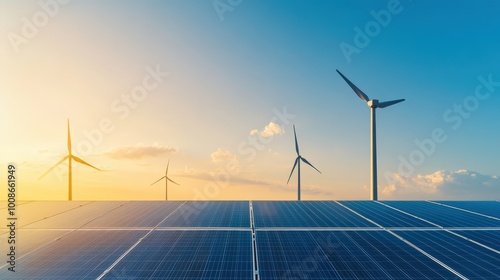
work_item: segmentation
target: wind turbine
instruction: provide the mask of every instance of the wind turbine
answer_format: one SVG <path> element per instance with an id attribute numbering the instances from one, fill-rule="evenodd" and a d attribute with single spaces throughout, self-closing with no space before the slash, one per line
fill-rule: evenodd
<path id="1" fill-rule="evenodd" d="M 301 199 L 301 183 L 300 162 L 302 161 L 313 168 L 321 174 L 321 172 L 308 161 L 300 155 L 298 143 L 296 134 L 295 125 L 293 125 L 294 131 L 295 141 L 295 145 L 297 156 L 291 172 L 288 179 L 287 184 L 288 184 L 295 168 L 297 165 L 298 173 L 298 201 L 302 200 Z"/>
<path id="2" fill-rule="evenodd" d="M 70 129 L 70 125 L 69 120 L 68 118 L 67 128 L 68 130 L 67 139 L 68 155 L 67 155 L 46 172 L 41 176 L 37 179 L 39 180 L 43 178 L 45 176 L 57 166 L 63 162 L 67 159 L 68 159 L 69 166 L 68 181 L 68 197 L 69 201 L 72 201 L 72 160 L 76 160 L 75 161 L 88 166 L 95 169 L 99 171 L 101 171 L 100 169 L 93 166 L 86 162 L 80 158 L 72 154 L 71 142 Z"/>
<path id="3" fill-rule="evenodd" d="M 376 99 L 369 100 L 369 97 L 350 81 L 338 70 L 336 70 L 340 75 L 361 99 L 364 100 L 371 109 L 371 139 L 370 143 L 371 153 L 371 200 L 378 200 L 377 189 L 377 165 L 376 142 L 376 119 L 375 108 L 385 108 L 398 103 L 406 100 L 404 99 L 399 99 L 390 101 L 380 102 Z"/>
<path id="4" fill-rule="evenodd" d="M 165 178 L 166 183 L 165 187 L 166 185 L 166 201 L 168 201 L 168 181 L 169 181 L 175 184 L 180 186 L 180 185 L 169 178 L 168 175 L 169 161 L 168 161 L 166 169 L 165 176 L 162 177 L 158 180 L 151 184 L 151 186 L 155 184 Z"/>

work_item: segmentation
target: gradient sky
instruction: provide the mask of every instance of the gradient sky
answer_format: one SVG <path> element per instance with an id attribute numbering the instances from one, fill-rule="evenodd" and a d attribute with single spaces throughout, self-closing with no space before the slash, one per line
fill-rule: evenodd
<path id="1" fill-rule="evenodd" d="M 151 200 L 164 198 L 164 183 L 149 185 L 163 176 L 166 165 L 170 159 L 169 177 L 183 186 L 169 185 L 169 197 L 174 200 L 205 199 L 296 199 L 296 175 L 286 184 L 295 156 L 292 124 L 296 124 L 301 154 L 324 173 L 320 175 L 304 164 L 302 170 L 302 199 L 369 199 L 369 108 L 354 93 L 334 70 L 339 69 L 370 97 L 385 100 L 407 98 L 403 103 L 378 111 L 379 199 L 500 199 L 499 159 L 500 45 L 498 12 L 500 5 L 497 1 L 438 3 L 434 1 L 294 1 L 290 0 L 194 1 L 50 1 L 37 1 L 1 1 L 0 18 L 0 90 L 1 164 L 17 163 L 20 198 L 24 200 L 65 200 L 67 196 L 67 164 L 62 165 L 40 181 L 36 179 L 66 155 L 66 121 L 70 119 L 74 153 L 105 172 L 99 172 L 77 163 L 73 164 L 73 192 L 75 200 Z M 439 142 L 428 140 L 423 151 L 415 142 L 431 138 L 433 133 L 440 133 Z M 137 95 L 145 79 L 151 89 Z M 282 119 L 276 113 L 284 110 L 294 117 Z M 103 121 L 107 131 L 96 132 Z M 164 73 L 152 80 L 150 72 Z M 344 55 L 347 44 L 353 53 Z M 7 197 L 3 187 L 0 196 Z"/>

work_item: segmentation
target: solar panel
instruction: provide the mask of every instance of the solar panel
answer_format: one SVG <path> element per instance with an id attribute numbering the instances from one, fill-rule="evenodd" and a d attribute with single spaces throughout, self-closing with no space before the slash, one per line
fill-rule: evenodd
<path id="1" fill-rule="evenodd" d="M 495 217 L 500 219 L 500 202 L 494 201 L 436 201 L 438 202 L 447 205 L 474 212 Z"/>
<path id="2" fill-rule="evenodd" d="M 95 279 L 107 267 L 114 261 L 145 233 L 144 231 L 84 231 L 80 230 L 71 233 L 48 245 L 23 257 L 18 259 L 15 275 L 15 279 L 22 279 L 24 278 L 42 280 L 43 279 L 50 280 L 59 279 L 63 280 L 72 279 Z M 0 269 L 0 279 L 11 279 L 13 273 L 5 269 Z M 20 245 L 21 247 L 23 242 L 19 239 Z"/>
<path id="3" fill-rule="evenodd" d="M 500 220 L 497 220 L 474 214 L 428 202 L 422 201 L 383 201 L 382 203 L 419 217 L 443 227 L 500 227 Z"/>
<path id="4" fill-rule="evenodd" d="M 81 227 L 95 219 L 125 204 L 127 202 L 104 202 L 94 202 L 85 204 L 67 211 L 52 215 L 50 219 L 42 219 L 36 222 L 26 225 L 25 228 L 39 229 L 56 228 L 73 229 Z M 24 217 L 21 211 L 18 216 Z M 51 204 L 45 206 L 51 208 Z M 54 203 L 59 205 L 59 202 Z"/>
<path id="5" fill-rule="evenodd" d="M 470 239 L 492 248 L 496 250 L 500 251 L 500 228 L 497 230 L 464 230 L 452 231 Z"/>
<path id="6" fill-rule="evenodd" d="M 317 201 L 313 202 L 307 201 L 260 201 L 253 202 L 255 225 L 257 228 L 280 227 L 343 227 L 347 228 L 354 227 L 376 227 L 376 225 L 359 216 L 345 208 L 335 202 Z"/>
<path id="7" fill-rule="evenodd" d="M 257 238 L 259 261 L 259 276 L 263 279 L 402 279 L 454 278 L 454 274 L 385 231 L 257 231 Z"/>
<path id="8" fill-rule="evenodd" d="M 16 236 L 17 241 L 16 252 L 19 255 L 23 255 L 28 253 L 34 250 L 40 249 L 50 243 L 72 232 L 72 230 L 34 230 L 24 229 L 22 230 L 18 230 Z M 8 234 L 3 234 L 1 238 L 1 242 L 4 246 L 8 246 L 7 240 Z M 1 266 L 5 264 L 3 261 L 0 265 Z"/>
<path id="9" fill-rule="evenodd" d="M 444 231 L 401 231 L 396 233 L 420 248 L 469 279 L 500 279 L 500 254 L 482 247 L 467 240 Z"/>
<path id="10" fill-rule="evenodd" d="M 225 231 L 221 230 L 207 231 L 156 230 L 147 237 L 114 267 L 107 273 L 103 279 L 115 279 L 115 275 L 123 275 L 132 279 L 253 279 L 252 260 L 252 250 L 251 231 Z"/>
<path id="11" fill-rule="evenodd" d="M 101 276 L 108 279 L 253 279 L 256 272 L 259 279 L 412 279 L 457 278 L 460 274 L 465 278 L 481 278 L 498 279 L 500 264 L 500 226 L 497 218 L 486 215 L 487 204 L 497 202 L 445 202 L 465 211 L 430 202 L 385 201 L 381 202 L 359 201 L 252 201 L 253 219 L 255 223 L 256 243 L 252 240 L 250 201 L 110 202 L 28 202 L 18 207 L 26 207 L 18 215 L 19 221 L 26 221 L 17 228 L 17 271 L 14 279 L 95 279 Z M 7 265 L 4 261 L 0 266 L 0 279 L 8 279 L 13 276 L 6 269 Z M 0 242 L 6 246 L 7 231 L 1 230 Z M 449 228 L 444 229 L 426 222 L 421 219 Z"/>
<path id="12" fill-rule="evenodd" d="M 84 225 L 84 228 L 121 228 L 144 227 L 153 227 L 157 225 L 166 217 L 176 210 L 184 202 L 170 201 L 166 202 L 162 201 L 140 202 L 128 202 L 119 207 L 116 208 L 95 219 Z"/>
<path id="13" fill-rule="evenodd" d="M 409 227 L 411 228 L 416 227 L 436 227 L 431 224 L 398 211 L 385 206 L 382 204 L 372 201 L 338 201 L 342 204 L 362 215 L 367 218 L 375 222 L 384 227 Z"/>
<path id="14" fill-rule="evenodd" d="M 49 202 L 41 201 L 39 202 L 33 202 L 21 203 L 17 205 L 17 216 L 21 217 L 18 221 L 18 226 L 25 226 L 34 222 L 50 218 L 54 216 L 62 213 L 71 211 L 93 202 L 78 202 L 74 201 L 70 202 L 64 201 L 59 201 Z"/>
<path id="15" fill-rule="evenodd" d="M 201 201 L 199 202 L 187 202 L 160 225 L 160 227 L 237 227 L 250 228 L 249 201 Z"/>

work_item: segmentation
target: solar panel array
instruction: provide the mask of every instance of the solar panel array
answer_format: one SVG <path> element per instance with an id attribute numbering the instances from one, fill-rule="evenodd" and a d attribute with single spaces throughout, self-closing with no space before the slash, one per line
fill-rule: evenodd
<path id="1" fill-rule="evenodd" d="M 0 265 L 0 279 L 440 279 L 500 279 L 500 202 L 494 201 L 288 201 L 206 201 L 136 202 L 28 202 L 18 205 L 17 258 L 15 273 L 8 271 L 4 253 Z M 7 230 L 0 232 L 0 246 L 6 247 Z"/>

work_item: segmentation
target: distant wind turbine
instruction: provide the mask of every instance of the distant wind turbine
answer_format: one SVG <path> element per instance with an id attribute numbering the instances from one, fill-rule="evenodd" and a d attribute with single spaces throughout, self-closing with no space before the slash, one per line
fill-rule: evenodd
<path id="1" fill-rule="evenodd" d="M 295 145 L 297 156 L 291 172 L 288 179 L 287 184 L 288 184 L 295 168 L 297 165 L 298 173 L 298 199 L 300 202 L 301 198 L 301 175 L 300 162 L 302 161 L 313 168 L 321 174 L 321 172 L 308 161 L 300 155 L 298 143 L 296 134 L 295 125 L 293 125 L 294 130 L 295 144 Z"/>
<path id="2" fill-rule="evenodd" d="M 377 189 L 377 165 L 376 142 L 376 119 L 375 108 L 384 108 L 405 101 L 405 99 L 391 100 L 393 101 L 378 102 L 380 101 L 376 99 L 370 100 L 368 96 L 364 93 L 350 81 L 338 70 L 336 70 L 340 75 L 361 99 L 364 100 L 371 109 L 371 141 L 370 145 L 371 149 L 371 200 L 378 200 Z"/>
<path id="3" fill-rule="evenodd" d="M 68 132 L 67 136 L 67 140 L 68 154 L 51 168 L 41 176 L 37 179 L 39 180 L 43 178 L 45 176 L 57 166 L 63 162 L 64 162 L 67 158 L 69 163 L 68 184 L 68 200 L 72 202 L 72 160 L 76 160 L 75 161 L 88 166 L 95 169 L 99 171 L 101 171 L 100 169 L 93 166 L 86 162 L 80 158 L 72 154 L 71 142 L 70 129 L 70 125 L 69 120 L 68 118 L 67 128 Z"/>
<path id="4" fill-rule="evenodd" d="M 158 180 L 151 184 L 151 186 L 155 184 L 165 178 L 166 184 L 166 191 L 165 196 L 167 202 L 168 200 L 168 181 L 169 181 L 175 184 L 180 186 L 180 185 L 169 178 L 168 175 L 169 161 L 168 161 L 166 169 L 165 176 L 162 177 Z"/>

